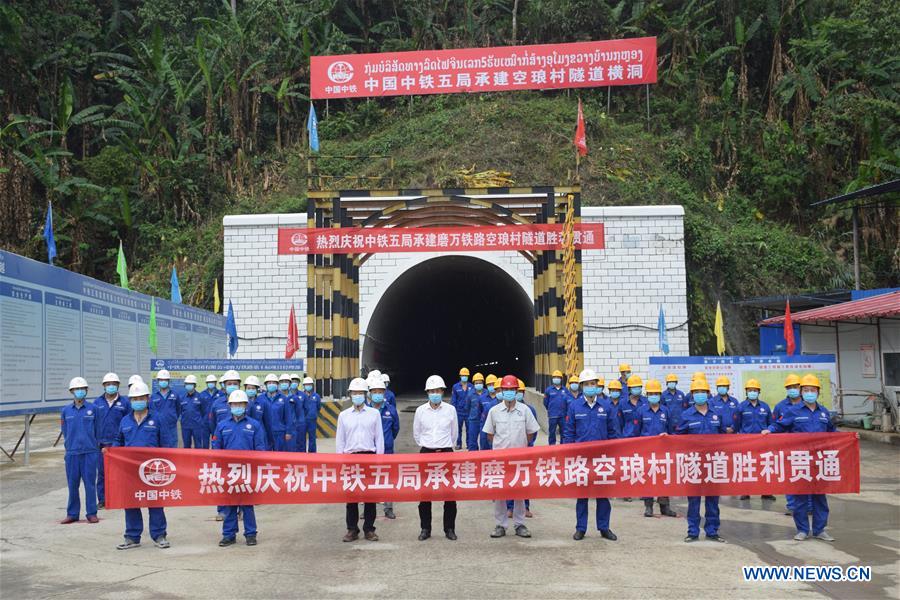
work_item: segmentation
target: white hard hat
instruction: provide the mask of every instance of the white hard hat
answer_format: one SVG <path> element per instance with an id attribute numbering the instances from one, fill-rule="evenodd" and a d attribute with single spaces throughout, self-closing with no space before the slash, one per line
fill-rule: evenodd
<path id="1" fill-rule="evenodd" d="M 425 386 L 425 390 L 438 389 L 445 389 L 446 387 L 444 381 L 441 376 L 437 375 L 432 375 L 427 378 Z"/>
<path id="2" fill-rule="evenodd" d="M 213 374 L 211 374 L 207 376 L 205 381 L 208 383 L 215 383 L 218 381 L 217 377 Z"/>
<path id="3" fill-rule="evenodd" d="M 369 390 L 376 389 L 383 389 L 386 387 L 385 385 L 383 376 L 374 376 L 370 375 L 366 382 L 368 386 Z"/>
<path id="4" fill-rule="evenodd" d="M 369 377 L 374 376 L 379 376 L 379 377 L 383 374 L 379 371 L 381 370 L 373 369 L 375 370 L 371 370 L 368 374 Z"/>
<path id="5" fill-rule="evenodd" d="M 224 374 L 218 378 L 217 383 L 219 384 L 223 384 L 225 380 L 225 378 Z"/>
<path id="6" fill-rule="evenodd" d="M 291 376 L 289 375 L 290 374 L 284 373 L 279 376 L 279 381 L 291 380 Z"/>
<path id="7" fill-rule="evenodd" d="M 265 383 L 274 382 L 278 382 L 279 380 L 277 376 L 273 373 L 268 373 L 270 374 L 267 374 L 264 380 Z"/>
<path id="8" fill-rule="evenodd" d="M 130 376 L 128 381 L 128 385 L 129 387 L 139 382 L 143 382 L 143 380 L 142 376 L 138 374 L 133 374 L 135 375 Z"/>
<path id="9" fill-rule="evenodd" d="M 163 379 L 167 380 L 171 378 L 169 370 L 163 369 L 158 372 L 157 379 Z"/>
<path id="10" fill-rule="evenodd" d="M 258 387 L 260 386 L 259 378 L 254 375 L 251 375 L 246 377 L 244 381 L 244 385 L 252 385 Z"/>
<path id="11" fill-rule="evenodd" d="M 304 385 L 309 384 L 313 384 L 314 386 L 314 379 L 308 376 L 303 379 L 303 383 Z"/>
<path id="12" fill-rule="evenodd" d="M 227 403 L 247 403 L 249 400 L 247 395 L 245 391 L 241 390 L 235 390 L 229 395 Z"/>
<path id="13" fill-rule="evenodd" d="M 599 376 L 591 369 L 584 369 L 579 375 L 579 382 L 582 383 L 589 381 L 598 380 Z"/>
<path id="14" fill-rule="evenodd" d="M 69 389 L 70 391 L 74 389 L 81 388 L 87 388 L 88 384 L 83 377 L 76 377 L 70 380 Z"/>
<path id="15" fill-rule="evenodd" d="M 355 391 L 360 392 L 368 392 L 368 386 L 365 380 L 359 377 L 352 379 L 349 385 L 349 391 L 353 392 Z"/>
<path id="16" fill-rule="evenodd" d="M 290 379 L 293 380 L 298 380 L 302 378 L 298 375 L 299 374 L 293 373 L 291 374 L 290 375 Z"/>
<path id="17" fill-rule="evenodd" d="M 146 383 L 142 381 L 137 381 L 131 388 L 128 396 L 132 399 L 136 397 L 145 396 L 149 396 L 150 392 L 148 387 Z"/>
<path id="18" fill-rule="evenodd" d="M 118 375 L 112 372 L 106 374 L 103 378 L 101 383 L 105 384 L 106 383 L 110 382 L 121 383 Z"/>
<path id="19" fill-rule="evenodd" d="M 390 382 L 390 378 L 388 374 L 383 372 L 382 377 L 386 384 Z"/>
<path id="20" fill-rule="evenodd" d="M 195 375 L 189 375 L 185 377 L 184 382 L 185 384 L 189 383 L 193 384 L 197 384 L 197 379 Z"/>
<path id="21" fill-rule="evenodd" d="M 225 372 L 222 377 L 220 381 L 228 381 L 233 380 L 240 381 L 241 377 L 237 371 L 232 369 Z"/>

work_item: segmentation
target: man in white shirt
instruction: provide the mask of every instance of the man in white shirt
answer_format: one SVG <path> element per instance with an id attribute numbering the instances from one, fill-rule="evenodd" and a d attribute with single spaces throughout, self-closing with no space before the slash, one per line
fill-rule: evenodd
<path id="1" fill-rule="evenodd" d="M 376 409 L 366 406 L 365 402 L 368 386 L 363 378 L 355 378 L 350 382 L 349 389 L 352 406 L 341 412 L 338 419 L 336 435 L 336 454 L 384 454 L 384 439 L 380 413 Z M 358 503 L 347 503 L 346 508 L 346 516 L 347 532 L 343 538 L 343 542 L 352 542 L 359 538 L 359 510 Z M 363 530 L 366 541 L 378 541 L 374 523 L 376 515 L 376 503 L 364 503 L 364 519 Z"/>
<path id="2" fill-rule="evenodd" d="M 431 375 L 426 382 L 425 389 L 428 396 L 428 402 L 418 407 L 415 414 L 413 434 L 416 444 L 420 446 L 420 453 L 430 453 L 453 452 L 458 436 L 457 412 L 452 404 L 443 402 L 445 387 L 443 379 L 437 375 Z M 457 512 L 457 505 L 455 501 L 444 501 L 443 524 L 445 534 L 448 540 L 456 540 L 455 523 Z M 423 541 L 431 537 L 432 503 L 423 501 L 418 506 L 421 530 L 418 540 Z"/>
<path id="3" fill-rule="evenodd" d="M 533 440 L 540 428 L 530 409 L 522 402 L 517 402 L 518 378 L 512 374 L 503 377 L 499 384 L 502 403 L 494 406 L 489 411 L 482 431 L 486 434 L 493 450 L 527 447 L 530 440 Z M 494 510 L 496 525 L 491 537 L 496 538 L 505 536 L 508 523 L 507 506 L 506 500 L 494 500 Z M 513 516 L 516 536 L 530 539 L 531 535 L 525 524 L 525 503 L 523 499 L 516 499 L 513 505 Z"/>

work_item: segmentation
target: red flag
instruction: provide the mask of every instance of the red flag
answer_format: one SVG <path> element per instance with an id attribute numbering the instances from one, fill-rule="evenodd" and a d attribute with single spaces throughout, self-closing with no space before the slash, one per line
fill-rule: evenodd
<path id="1" fill-rule="evenodd" d="M 787 300 L 784 324 L 784 331 L 783 335 L 786 343 L 787 356 L 793 356 L 796 348 L 792 323 L 789 302 Z"/>
<path id="2" fill-rule="evenodd" d="M 577 125 L 574 140 L 574 144 L 578 152 L 582 156 L 586 156 L 588 153 L 586 138 L 585 126 L 581 101 L 579 98 L 578 106 Z"/>
<path id="3" fill-rule="evenodd" d="M 287 335 L 287 340 L 285 352 L 285 359 L 290 359 L 299 349 L 298 331 L 296 325 L 294 308 L 292 303 L 290 312 Z"/>

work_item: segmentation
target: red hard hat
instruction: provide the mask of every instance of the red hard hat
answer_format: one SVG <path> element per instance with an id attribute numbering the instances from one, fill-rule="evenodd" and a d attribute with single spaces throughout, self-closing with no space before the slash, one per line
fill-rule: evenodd
<path id="1" fill-rule="evenodd" d="M 499 387 L 504 388 L 518 389 L 518 378 L 514 375 L 507 375 L 502 378 L 501 383 Z"/>

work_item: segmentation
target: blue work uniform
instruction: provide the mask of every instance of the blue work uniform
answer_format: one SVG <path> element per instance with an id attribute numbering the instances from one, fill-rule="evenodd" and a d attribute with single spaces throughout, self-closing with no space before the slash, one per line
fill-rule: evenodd
<path id="1" fill-rule="evenodd" d="M 640 406 L 636 412 L 635 419 L 639 422 L 636 426 L 636 435 L 641 437 L 656 436 L 665 433 L 670 434 L 674 433 L 676 425 L 671 418 L 669 409 L 660 403 L 657 410 L 653 409 L 651 404 L 647 403 Z"/>
<path id="2" fill-rule="evenodd" d="M 737 432 L 738 414 L 739 410 L 738 407 L 740 403 L 737 399 L 730 395 L 722 396 L 717 394 L 709 398 L 709 402 L 710 406 L 719 412 L 723 420 L 726 429 L 730 428 L 732 433 Z"/>
<path id="3" fill-rule="evenodd" d="M 618 430 L 621 434 L 624 424 L 621 409 L 622 404 L 626 401 L 621 398 L 615 400 L 610 398 L 607 401 L 614 416 L 617 424 Z M 583 394 L 579 397 L 583 399 Z"/>
<path id="4" fill-rule="evenodd" d="M 473 389 L 466 399 L 466 412 L 464 416 L 464 420 L 466 424 L 466 446 L 467 450 L 478 450 L 478 445 L 480 434 L 477 433 L 481 416 L 482 404 L 482 399 L 491 397 L 489 393 L 484 387 L 480 393 Z M 457 444 L 461 444 L 461 438 L 458 438 Z M 459 421 L 459 412 L 457 417 Z"/>
<path id="5" fill-rule="evenodd" d="M 675 431 L 676 434 L 714 434 L 725 433 L 725 427 L 722 416 L 712 407 L 708 405 L 708 409 L 705 415 L 699 412 L 695 406 L 690 407 L 682 413 L 680 421 Z M 705 508 L 705 516 L 704 531 L 708 537 L 717 536 L 720 523 L 719 496 L 708 496 L 704 498 Z M 700 519 L 700 496 L 688 497 L 688 510 L 687 514 L 688 536 L 695 538 L 699 537 Z"/>
<path id="6" fill-rule="evenodd" d="M 161 424 L 152 413 L 147 412 L 143 420 L 138 423 L 132 412 L 121 420 L 115 443 L 116 447 L 162 447 L 162 433 Z M 144 529 L 141 508 L 125 508 L 125 537 L 139 544 Z M 154 541 L 167 534 L 167 523 L 163 507 L 148 508 L 149 516 L 149 534 Z"/>
<path id="7" fill-rule="evenodd" d="M 193 393 L 184 392 L 179 398 L 181 427 L 183 448 L 209 449 L 208 409 L 201 394 L 194 389 Z"/>
<path id="8" fill-rule="evenodd" d="M 565 388 L 552 386 L 547 387 L 544 393 L 543 403 L 547 411 L 549 428 L 548 437 L 549 446 L 557 444 L 557 432 L 561 442 L 563 424 L 568 408 L 568 400 Z"/>
<path id="9" fill-rule="evenodd" d="M 268 434 L 270 448 L 276 451 L 288 451 L 288 444 L 285 434 L 292 434 L 295 408 L 292 401 L 292 397 L 287 397 L 281 392 L 277 392 L 273 395 L 266 394 L 267 407 L 266 430 Z"/>
<path id="10" fill-rule="evenodd" d="M 640 434 L 640 423 L 638 419 L 638 412 L 640 408 L 648 403 L 646 397 L 642 395 L 638 397 L 638 401 L 632 405 L 630 397 L 618 403 L 618 408 L 620 417 L 621 431 L 621 437 L 625 438 L 632 437 L 638 437 Z"/>
<path id="11" fill-rule="evenodd" d="M 306 427 L 305 439 L 298 440 L 298 447 L 305 444 L 306 451 L 312 453 L 317 452 L 317 432 L 318 416 L 321 408 L 322 400 L 320 395 L 313 391 L 306 391 L 305 394 L 304 406 Z"/>
<path id="12" fill-rule="evenodd" d="M 804 401 L 785 412 L 779 420 L 771 423 L 768 428 L 773 433 L 789 432 L 794 433 L 834 432 L 835 428 L 829 410 L 817 403 L 811 409 Z M 825 494 L 802 494 L 793 496 L 793 518 L 798 532 L 809 534 L 810 530 L 809 512 L 811 506 L 812 516 L 812 535 L 818 535 L 826 528 L 829 514 L 827 499 Z"/>
<path id="13" fill-rule="evenodd" d="M 180 412 L 180 401 L 178 395 L 169 388 L 153 393 L 149 401 L 149 411 L 154 413 L 155 416 L 161 424 L 162 430 L 162 441 L 163 447 L 174 448 L 178 447 L 177 438 L 177 425 Z"/>
<path id="14" fill-rule="evenodd" d="M 117 437 L 119 424 L 122 418 L 131 411 L 130 403 L 127 397 L 118 394 L 111 402 L 103 394 L 93 401 L 99 421 L 98 439 L 101 449 L 113 445 Z M 98 464 L 97 475 L 97 497 L 100 505 L 105 505 L 105 477 L 104 464 L 101 459 Z"/>
<path id="15" fill-rule="evenodd" d="M 292 405 L 294 410 L 293 429 L 293 439 L 287 444 L 291 451 L 298 452 L 306 452 L 306 445 L 305 441 L 306 431 L 306 420 L 305 405 L 307 397 L 303 390 L 294 391 Z"/>
<path id="16" fill-rule="evenodd" d="M 681 413 L 689 406 L 684 393 L 677 389 L 673 390 L 666 388 L 661 395 L 661 404 L 667 408 L 669 414 L 669 418 L 673 421 L 676 426 L 679 421 Z"/>
<path id="17" fill-rule="evenodd" d="M 222 391 L 218 389 L 211 390 L 207 389 L 200 392 L 200 395 L 206 409 L 207 415 L 219 398 L 226 398 L 226 394 Z M 210 435 L 214 430 L 215 422 L 211 423 L 208 422 Z"/>
<path id="18" fill-rule="evenodd" d="M 79 493 L 79 488 L 83 481 L 85 493 L 85 516 L 95 516 L 97 512 L 97 493 L 96 488 L 98 464 L 101 456 L 98 437 L 100 425 L 96 408 L 92 403 L 84 401 L 80 408 L 73 403 L 61 408 L 61 432 L 64 438 L 65 456 L 65 466 L 68 488 L 67 516 L 79 520 L 81 507 Z"/>
<path id="19" fill-rule="evenodd" d="M 238 418 L 233 417 L 219 423 L 212 438 L 212 448 L 216 449 L 252 451 L 267 451 L 267 438 L 264 426 L 258 420 L 244 416 Z M 243 514 L 244 533 L 245 537 L 257 535 L 257 528 L 254 505 L 232 505 L 224 507 L 225 517 L 223 523 L 223 538 L 234 539 L 238 531 L 238 510 Z"/>
<path id="20" fill-rule="evenodd" d="M 573 401 L 577 400 L 580 396 L 580 392 L 574 392 L 568 388 L 566 390 L 566 412 L 568 411 L 568 407 Z"/>
<path id="21" fill-rule="evenodd" d="M 457 448 L 461 448 L 463 441 L 463 435 L 464 429 L 467 448 L 471 449 L 472 442 L 470 440 L 473 438 L 477 439 L 479 430 L 473 431 L 467 417 L 471 411 L 470 396 L 474 394 L 474 385 L 470 382 L 466 382 L 465 390 L 461 381 L 454 384 L 451 389 L 451 404 L 456 408 L 458 427 Z"/>
<path id="22" fill-rule="evenodd" d="M 786 397 L 777 403 L 772 410 L 771 422 L 779 421 L 785 413 L 790 411 L 796 406 L 802 405 L 802 400 L 798 397 L 794 403 L 792 400 L 793 399 Z M 795 509 L 794 507 L 795 495 L 786 494 L 786 506 L 787 510 L 793 513 Z M 808 506 L 808 511 L 812 511 L 812 505 Z"/>
<path id="23" fill-rule="evenodd" d="M 612 439 L 620 438 L 619 420 L 609 402 L 596 398 L 592 407 L 583 395 L 569 404 L 565 423 L 562 443 L 576 443 Z M 596 523 L 598 531 L 606 531 L 610 528 L 611 506 L 609 498 L 596 498 Z M 589 503 L 589 498 L 579 498 L 576 502 L 576 531 L 587 532 L 587 527 Z"/>
<path id="24" fill-rule="evenodd" d="M 271 437 L 269 435 L 268 430 L 269 424 L 268 419 L 270 414 L 269 403 L 265 393 L 259 394 L 256 397 L 250 398 L 246 410 L 246 416 L 260 423 L 264 427 L 267 450 L 273 450 Z M 231 416 L 229 407 L 229 417 Z"/>
<path id="25" fill-rule="evenodd" d="M 469 425 L 470 429 L 474 421 L 472 417 L 473 414 L 477 415 L 478 423 L 476 431 L 482 432 L 477 437 L 478 449 L 483 450 L 488 450 L 492 449 L 492 443 L 488 438 L 487 434 L 483 430 L 489 410 L 501 402 L 500 397 L 492 397 L 488 392 L 479 396 L 473 393 L 470 397 L 470 414 Z"/>
<path id="26" fill-rule="evenodd" d="M 737 432 L 746 434 L 759 433 L 770 425 L 772 421 L 771 416 L 772 414 L 768 404 L 761 400 L 757 400 L 755 404 L 749 400 L 745 400 L 738 405 L 738 419 L 735 430 Z"/>
<path id="27" fill-rule="evenodd" d="M 399 433 L 400 427 L 399 415 L 395 407 L 389 404 L 386 399 L 377 410 L 380 412 L 384 439 L 384 454 L 394 454 L 394 443 L 395 439 Z"/>
<path id="28" fill-rule="evenodd" d="M 389 389 L 385 389 L 385 403 L 389 404 L 396 408 L 396 397 L 393 391 Z"/>

